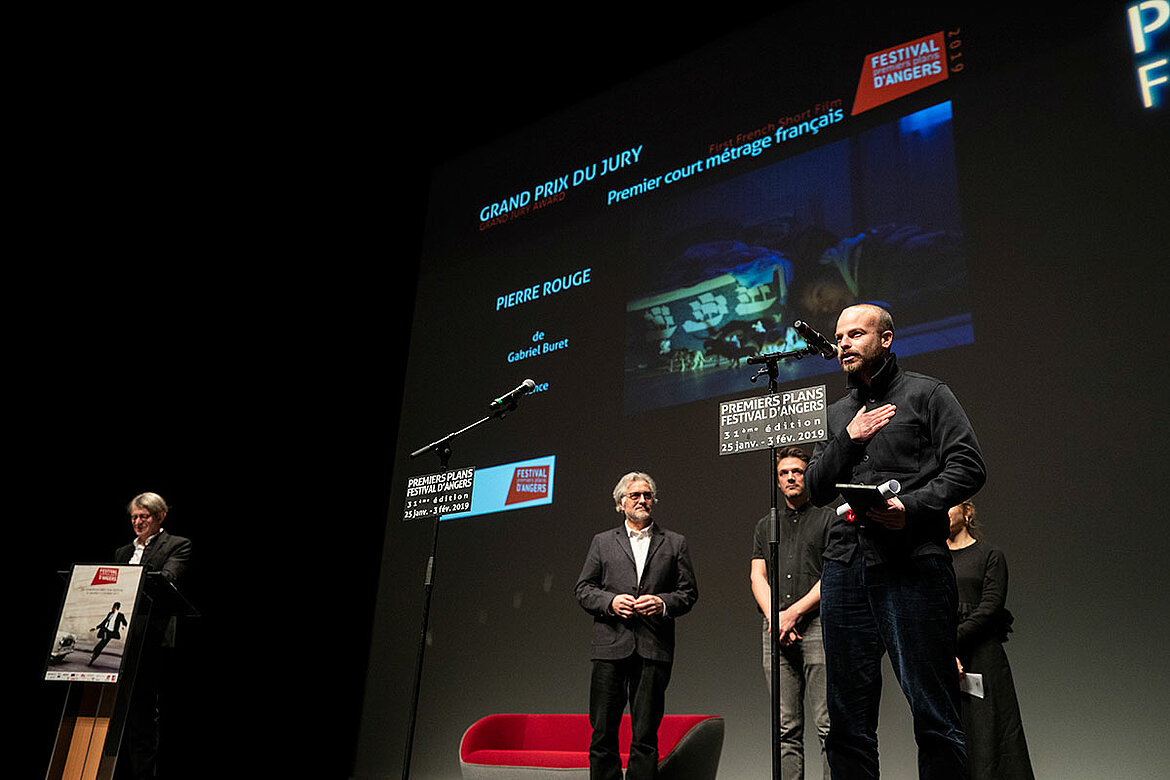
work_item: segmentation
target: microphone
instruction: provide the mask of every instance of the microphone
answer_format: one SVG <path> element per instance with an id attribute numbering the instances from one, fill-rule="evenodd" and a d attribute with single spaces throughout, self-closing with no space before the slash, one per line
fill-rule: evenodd
<path id="1" fill-rule="evenodd" d="M 838 352 L 836 345 L 805 322 L 798 320 L 794 322 L 794 327 L 797 332 L 806 342 L 809 346 L 817 351 L 827 360 L 836 359 Z"/>
<path id="2" fill-rule="evenodd" d="M 519 386 L 502 396 L 493 400 L 490 405 L 491 409 L 495 410 L 512 403 L 519 397 L 534 390 L 536 386 L 534 381 L 530 379 L 525 379 Z"/>

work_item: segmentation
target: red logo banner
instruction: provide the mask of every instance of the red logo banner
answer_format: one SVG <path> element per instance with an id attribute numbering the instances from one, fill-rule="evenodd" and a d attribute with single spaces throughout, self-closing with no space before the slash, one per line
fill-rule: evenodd
<path id="1" fill-rule="evenodd" d="M 852 111 L 855 115 L 947 79 L 948 75 L 943 31 L 868 55 L 865 59 Z"/>
<path id="2" fill-rule="evenodd" d="M 118 580 L 118 569 L 115 567 L 98 567 L 91 585 L 116 584 Z"/>
<path id="3" fill-rule="evenodd" d="M 505 505 L 538 499 L 547 498 L 549 487 L 549 468 L 546 464 L 541 466 L 516 467 L 506 500 Z"/>

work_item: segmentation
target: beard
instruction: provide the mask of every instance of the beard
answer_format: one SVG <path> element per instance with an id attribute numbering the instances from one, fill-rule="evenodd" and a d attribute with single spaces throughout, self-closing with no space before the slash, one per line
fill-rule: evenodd
<path id="1" fill-rule="evenodd" d="M 651 511 L 648 509 L 636 508 L 625 511 L 625 514 L 628 520 L 636 524 L 647 524 L 651 519 Z"/>
<path id="2" fill-rule="evenodd" d="M 864 376 L 871 377 L 878 371 L 885 362 L 886 356 L 883 352 L 878 351 L 868 355 L 861 352 L 852 352 L 847 355 L 856 358 L 848 363 L 842 363 L 842 368 L 846 374 L 852 374 L 859 373 Z"/>

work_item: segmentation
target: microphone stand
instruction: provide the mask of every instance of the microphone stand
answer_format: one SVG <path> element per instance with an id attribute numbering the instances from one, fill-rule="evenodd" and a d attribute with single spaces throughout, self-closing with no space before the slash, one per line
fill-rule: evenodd
<path id="1" fill-rule="evenodd" d="M 770 505 L 768 521 L 770 608 L 768 619 L 769 628 L 771 696 L 771 777 L 776 780 L 781 777 L 780 755 L 781 701 L 779 678 L 779 641 L 776 630 L 778 619 L 780 601 L 778 583 L 780 528 L 778 509 L 777 449 L 774 443 L 770 448 Z M 802 349 L 785 352 L 774 352 L 749 357 L 746 362 L 750 365 L 761 364 L 759 371 L 749 379 L 753 384 L 762 376 L 768 376 L 768 393 L 773 395 L 777 392 L 778 364 L 780 360 L 800 359 L 809 355 L 820 354 L 818 349 L 809 346 Z"/>
<path id="2" fill-rule="evenodd" d="M 424 658 L 436 559 L 439 534 L 440 517 L 437 513 L 433 515 L 433 531 L 430 554 L 427 563 L 424 581 L 424 600 L 411 705 L 402 771 L 402 780 L 409 778 Z M 447 471 L 452 451 L 450 444 L 454 439 L 493 418 L 501 419 L 508 413 L 518 408 L 517 398 L 513 397 L 490 414 L 465 427 L 414 451 L 409 455 L 412 459 L 433 451 L 439 458 L 441 471 Z"/>

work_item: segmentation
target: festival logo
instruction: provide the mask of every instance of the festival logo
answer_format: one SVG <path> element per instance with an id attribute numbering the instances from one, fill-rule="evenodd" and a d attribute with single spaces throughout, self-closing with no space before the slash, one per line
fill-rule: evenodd
<path id="1" fill-rule="evenodd" d="M 469 507 L 456 509 L 449 507 L 442 512 L 441 521 L 552 504 L 556 477 L 555 456 L 548 455 L 527 460 L 485 467 L 477 467 L 474 471 L 474 483 Z"/>
<path id="2" fill-rule="evenodd" d="M 96 571 L 91 585 L 116 584 L 118 580 L 118 573 L 119 571 L 117 567 L 98 567 Z"/>
<path id="3" fill-rule="evenodd" d="M 549 467 L 546 465 L 536 466 L 516 467 L 509 491 L 505 501 L 505 505 L 547 498 L 549 487 Z"/>
<path id="4" fill-rule="evenodd" d="M 948 75 L 943 32 L 939 32 L 925 37 L 870 54 L 865 58 L 852 112 L 856 115 L 947 79 Z"/>

